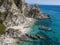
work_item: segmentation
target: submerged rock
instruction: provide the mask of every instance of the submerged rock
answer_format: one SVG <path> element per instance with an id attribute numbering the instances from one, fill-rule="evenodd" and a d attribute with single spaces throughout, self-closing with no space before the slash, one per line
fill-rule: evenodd
<path id="1" fill-rule="evenodd" d="M 38 34 L 35 36 L 39 38 L 37 39 L 44 39 L 46 38 Z"/>
<path id="2" fill-rule="evenodd" d="M 39 39 L 35 36 L 30 34 L 25 34 L 26 36 L 31 38 L 34 39 Z"/>
<path id="3" fill-rule="evenodd" d="M 44 39 L 46 39 L 44 37 L 38 34 L 37 35 L 25 34 L 26 36 L 35 40 Z"/>
<path id="4" fill-rule="evenodd" d="M 39 30 L 51 31 L 52 29 L 48 27 L 42 26 L 44 27 L 40 27 Z"/>

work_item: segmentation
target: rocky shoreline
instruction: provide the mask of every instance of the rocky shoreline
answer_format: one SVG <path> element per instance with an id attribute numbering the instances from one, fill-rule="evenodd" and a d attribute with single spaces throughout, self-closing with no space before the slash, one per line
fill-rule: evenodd
<path id="1" fill-rule="evenodd" d="M 3 4 L 0 6 L 0 13 L 1 13 L 0 19 L 3 21 L 3 23 L 6 26 L 6 33 L 3 35 L 0 36 L 0 45 L 18 45 L 15 43 L 16 42 L 16 39 L 25 40 L 25 41 L 30 41 L 30 39 L 28 37 L 34 38 L 33 39 L 38 39 L 39 38 L 39 39 L 44 37 L 40 37 L 40 35 L 35 36 L 31 35 L 29 36 L 29 34 L 27 34 L 25 35 L 25 33 L 28 33 L 29 32 L 31 27 L 34 23 L 35 22 L 35 19 L 39 19 L 39 20 L 45 20 L 45 19 L 49 19 L 49 16 L 48 16 L 40 11 L 40 10 L 36 4 L 34 5 L 34 7 L 32 7 L 25 2 L 25 0 L 20 0 L 15 2 L 14 0 L 9 0 L 7 1 L 7 0 L 4 0 Z M 19 4 L 16 3 L 19 2 Z M 7 3 L 7 2 L 9 2 Z M 20 33 L 20 32 L 22 32 Z M 6 34 L 6 33 L 8 33 Z M 1 40 L 3 40 L 1 41 Z M 4 16 L 3 15 L 4 15 Z M 28 36 L 28 37 L 27 37 Z M 5 41 L 5 42 L 4 42 Z M 10 41 L 10 42 L 9 42 Z"/>

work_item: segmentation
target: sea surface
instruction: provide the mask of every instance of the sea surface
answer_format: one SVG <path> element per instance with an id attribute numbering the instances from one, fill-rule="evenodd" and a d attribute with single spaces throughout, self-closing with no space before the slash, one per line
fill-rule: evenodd
<path id="1" fill-rule="evenodd" d="M 31 28 L 29 34 L 36 35 L 37 34 L 41 35 L 46 38 L 45 40 L 41 39 L 37 40 L 38 41 L 34 40 L 31 42 L 20 41 L 16 43 L 20 43 L 22 45 L 60 45 L 60 6 L 58 6 L 52 5 L 54 6 L 50 5 L 39 5 L 40 10 L 44 13 L 46 13 L 51 16 L 49 17 L 54 21 L 52 22 L 51 22 L 47 20 L 36 20 L 36 21 L 32 27 Z M 52 30 L 50 31 L 39 30 L 39 28 L 42 26 L 50 27 Z"/>

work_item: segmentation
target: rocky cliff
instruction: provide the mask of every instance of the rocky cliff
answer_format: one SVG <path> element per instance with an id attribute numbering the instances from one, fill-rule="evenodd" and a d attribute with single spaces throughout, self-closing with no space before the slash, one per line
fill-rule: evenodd
<path id="1" fill-rule="evenodd" d="M 25 33 L 28 33 L 30 31 L 30 28 L 31 28 L 32 24 L 34 23 L 35 19 L 49 19 L 49 17 L 48 16 L 44 14 L 40 11 L 40 8 L 38 8 L 38 6 L 35 4 L 34 7 L 32 7 L 29 4 L 26 3 L 25 0 L 4 0 L 3 3 L 1 4 L 1 6 L 0 6 L 0 20 L 3 21 L 3 24 L 6 26 L 6 31 L 12 30 L 13 29 L 13 30 L 17 30 L 22 32 L 21 34 L 22 34 L 22 36 L 20 36 L 20 33 L 18 33 L 18 35 L 17 34 L 16 32 L 15 35 L 12 35 L 12 36 L 16 36 L 16 35 L 18 36 L 19 35 L 20 38 L 19 39 L 22 39 L 21 37 L 25 37 L 24 35 L 25 35 Z M 6 40 L 8 38 L 8 41 L 10 38 L 12 38 L 11 40 L 14 39 L 11 36 L 12 33 L 9 34 L 9 33 L 2 36 L 1 37 L 3 37 L 2 39 Z M 2 45 L 11 43 L 11 42 L 6 43 L 4 42 L 4 44 L 0 41 L 0 43 Z M 25 40 L 25 38 L 23 38 L 23 40 Z M 14 43 L 10 45 L 14 45 Z M 13 31 L 14 34 L 14 31 Z M 7 35 L 7 36 L 4 36 Z M 11 31 L 10 32 L 11 32 Z M 6 38 L 5 38 L 6 37 Z M 5 39 L 4 38 L 5 38 Z M 3 41 L 3 40 L 2 40 Z"/>

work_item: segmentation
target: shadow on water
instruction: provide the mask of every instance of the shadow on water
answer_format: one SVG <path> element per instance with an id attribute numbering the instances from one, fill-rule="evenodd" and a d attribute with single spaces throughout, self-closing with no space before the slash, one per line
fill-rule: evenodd
<path id="1" fill-rule="evenodd" d="M 40 45 L 60 45 L 60 44 L 57 39 L 56 37 L 56 39 L 52 38 L 49 37 L 49 36 L 42 32 L 38 32 L 40 33 L 36 33 L 42 35 L 45 39 L 44 40 L 42 39 L 41 38 Z"/>

